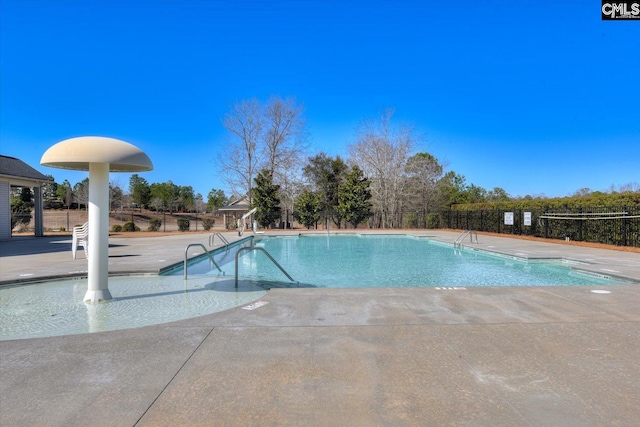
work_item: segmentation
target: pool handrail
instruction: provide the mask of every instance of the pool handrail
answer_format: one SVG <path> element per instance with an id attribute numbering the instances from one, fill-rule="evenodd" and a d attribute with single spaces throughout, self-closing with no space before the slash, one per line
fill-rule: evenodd
<path id="1" fill-rule="evenodd" d="M 473 245 L 473 240 L 474 234 L 475 236 L 475 243 L 478 244 L 478 239 L 477 232 L 474 230 L 466 230 L 455 240 L 454 244 L 454 248 L 458 248 L 462 246 L 462 243 L 465 238 L 465 237 L 469 236 L 470 240 L 470 241 Z"/>
<path id="2" fill-rule="evenodd" d="M 215 266 L 218 270 L 220 272 L 224 275 L 224 273 L 206 248 L 203 244 L 199 243 L 194 243 L 188 245 L 185 250 L 184 265 L 184 280 L 187 280 L 188 272 L 188 260 L 187 256 L 189 248 L 193 246 L 201 246 L 211 261 Z"/>
<path id="3" fill-rule="evenodd" d="M 252 247 L 242 247 L 237 250 L 235 257 L 235 288 L 238 288 L 238 262 L 240 253 L 244 251 L 260 250 L 261 252 L 265 253 L 270 260 L 288 277 L 290 281 L 294 282 L 299 283 L 288 274 L 284 269 L 264 248 L 260 247 L 250 246 Z"/>
<path id="4" fill-rule="evenodd" d="M 229 250 L 229 246 L 230 244 L 228 240 L 219 232 L 215 232 L 217 233 L 210 234 L 209 237 L 209 245 L 210 247 L 215 246 L 215 238 L 217 235 L 222 242 L 227 251 Z"/>

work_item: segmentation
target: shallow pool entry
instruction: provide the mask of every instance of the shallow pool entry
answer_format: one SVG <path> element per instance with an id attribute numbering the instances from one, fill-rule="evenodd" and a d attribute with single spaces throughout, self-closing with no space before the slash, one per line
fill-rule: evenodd
<path id="1" fill-rule="evenodd" d="M 232 278 L 218 277 L 194 277 L 185 282 L 182 277 L 168 276 L 121 276 L 109 278 L 109 287 L 113 296 L 112 300 L 98 304 L 86 304 L 82 300 L 87 287 L 87 279 L 71 279 L 0 288 L 0 340 L 6 340 L 89 333 L 133 328 L 170 322 L 210 314 L 252 302 L 266 294 L 265 290 L 249 283 L 236 290 Z"/>

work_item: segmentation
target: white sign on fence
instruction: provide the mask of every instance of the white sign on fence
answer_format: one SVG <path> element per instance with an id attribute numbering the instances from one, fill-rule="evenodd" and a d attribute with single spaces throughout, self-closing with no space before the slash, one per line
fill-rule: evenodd
<path id="1" fill-rule="evenodd" d="M 532 217 L 531 212 L 524 212 L 524 225 L 527 226 L 531 226 L 531 221 Z"/>
<path id="2" fill-rule="evenodd" d="M 507 225 L 513 225 L 514 223 L 514 213 L 512 212 L 504 212 L 504 224 Z"/>

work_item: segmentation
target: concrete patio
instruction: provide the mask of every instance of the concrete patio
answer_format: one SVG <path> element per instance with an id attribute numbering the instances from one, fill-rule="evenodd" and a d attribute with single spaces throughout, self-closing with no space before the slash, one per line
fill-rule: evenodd
<path id="1" fill-rule="evenodd" d="M 121 331 L 0 342 L 0 426 L 50 425 L 55 426 L 295 425 L 340 426 L 423 426 L 456 425 L 497 426 L 638 425 L 640 418 L 640 253 L 480 235 L 478 248 L 524 258 L 568 258 L 591 272 L 627 278 L 629 284 L 605 287 L 611 294 L 593 294 L 603 286 L 480 288 L 272 289 L 256 304 L 177 322 Z M 86 260 L 71 260 L 69 238 L 28 238 L 0 243 L 0 282 L 7 284 L 26 279 L 86 274 Z M 182 260 L 187 243 L 208 243 L 208 233 L 184 235 L 110 239 L 109 265 L 110 273 L 153 272 Z M 412 233 L 451 244 L 460 233 L 425 230 Z M 226 233 L 228 240 L 238 236 Z"/>

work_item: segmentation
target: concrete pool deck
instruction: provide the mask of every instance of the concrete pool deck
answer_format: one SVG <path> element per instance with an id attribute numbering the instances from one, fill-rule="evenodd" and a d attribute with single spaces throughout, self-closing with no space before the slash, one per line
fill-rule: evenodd
<path id="1" fill-rule="evenodd" d="M 611 286 L 437 289 L 428 288 L 336 289 L 273 289 L 256 304 L 172 323 L 121 331 L 0 342 L 0 425 L 174 426 L 179 425 L 318 425 L 322 426 L 527 425 L 637 425 L 640 418 L 640 253 L 480 235 L 478 248 L 521 258 L 564 258 L 593 273 L 626 277 L 635 283 Z M 86 259 L 71 260 L 70 238 L 20 238 L 0 244 L 0 282 L 83 273 L 86 269 Z M 159 237 L 110 238 L 110 273 L 153 272 L 182 260 L 187 243 L 208 243 L 208 234 L 191 234 Z M 456 232 L 424 230 L 407 232 L 451 244 L 460 233 Z M 203 250 L 192 247 L 190 257 Z M 606 289 L 609 295 L 590 292 Z M 224 237 L 237 239 L 233 232 Z"/>

